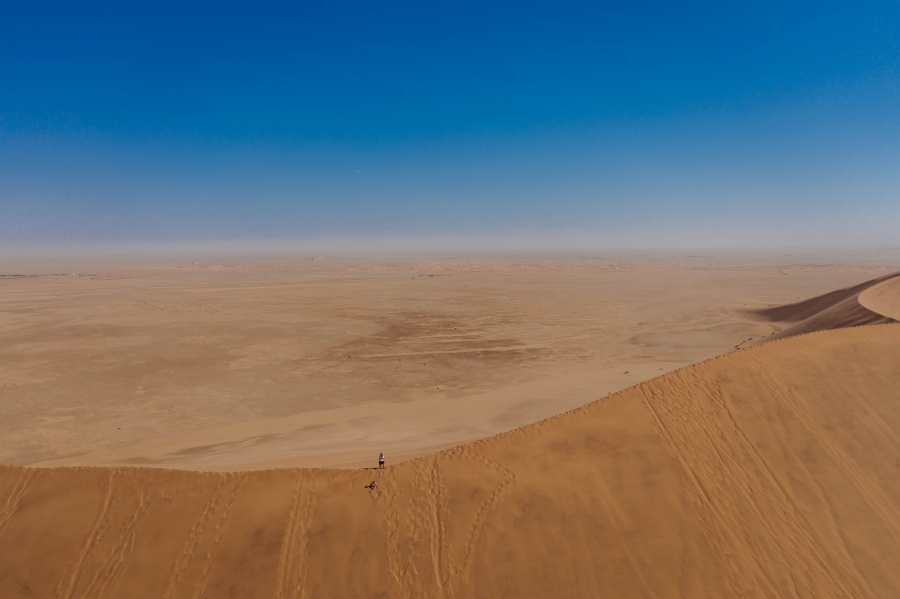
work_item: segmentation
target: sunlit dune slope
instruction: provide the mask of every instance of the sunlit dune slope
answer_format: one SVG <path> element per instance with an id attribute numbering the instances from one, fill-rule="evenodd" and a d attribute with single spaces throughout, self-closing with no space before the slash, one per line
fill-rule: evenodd
<path id="1" fill-rule="evenodd" d="M 759 339 L 749 345 L 806 333 L 871 324 L 879 324 L 896 322 L 899 310 L 891 313 L 880 310 L 874 310 L 860 300 L 862 295 L 872 288 L 896 279 L 900 273 L 894 273 L 889 275 L 870 280 L 858 285 L 834 291 L 799 302 L 764 309 L 748 311 L 749 313 L 770 322 L 786 323 L 786 328 L 766 338 Z M 890 293 L 891 301 L 897 302 L 896 295 Z M 900 293 L 900 287 L 896 291 Z"/>
<path id="2" fill-rule="evenodd" d="M 874 286 L 867 289 L 859 295 L 859 303 L 869 310 L 895 320 L 900 320 L 900 277 L 893 277 L 885 280 Z"/>
<path id="3" fill-rule="evenodd" d="M 813 333 L 743 350 L 667 374 L 558 417 L 382 470 L 287 469 L 236 473 L 211 473 L 132 468 L 0 468 L 0 596 L 77 598 L 302 597 L 898 597 L 900 588 L 900 325 L 892 324 Z"/>

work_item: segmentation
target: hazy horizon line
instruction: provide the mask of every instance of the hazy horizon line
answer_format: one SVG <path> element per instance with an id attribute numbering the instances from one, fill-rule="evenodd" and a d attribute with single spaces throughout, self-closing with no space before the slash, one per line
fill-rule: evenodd
<path id="1" fill-rule="evenodd" d="M 172 259 L 193 257 L 293 259 L 323 257 L 358 258 L 430 256 L 489 256 L 493 257 L 568 256 L 579 255 L 597 257 L 627 254 L 668 254 L 682 256 L 692 253 L 707 254 L 746 254 L 774 256 L 780 254 L 821 255 L 833 258 L 837 255 L 890 259 L 900 259 L 900 245 L 870 244 L 764 244 L 709 242 L 690 243 L 682 239 L 658 239 L 656 244 L 647 240 L 619 236 L 563 233 L 555 235 L 455 235 L 404 237 L 243 238 L 188 241 L 157 241 L 0 244 L 0 261 L 20 261 L 38 259 Z"/>

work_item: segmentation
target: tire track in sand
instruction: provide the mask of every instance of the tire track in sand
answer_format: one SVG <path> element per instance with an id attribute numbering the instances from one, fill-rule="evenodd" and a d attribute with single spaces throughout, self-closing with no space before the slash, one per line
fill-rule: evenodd
<path id="1" fill-rule="evenodd" d="M 221 516 L 213 530 L 214 534 L 211 547 L 206 554 L 200 574 L 195 582 L 194 590 L 191 596 L 192 599 L 200 599 L 205 590 L 209 573 L 211 569 L 214 556 L 221 540 L 223 527 L 229 516 L 231 507 L 237 493 L 241 485 L 243 476 L 241 473 L 230 473 L 225 475 L 228 480 L 227 491 L 226 489 L 227 496 L 221 512 Z"/>
<path id="2" fill-rule="evenodd" d="M 760 377 L 771 391 L 774 397 L 790 409 L 829 457 L 834 461 L 895 539 L 900 539 L 900 511 L 881 487 L 867 475 L 856 460 L 848 454 L 836 439 L 814 418 L 806 401 L 796 394 L 789 385 L 769 371 L 756 355 L 752 355 L 747 359 L 758 368 Z"/>
<path id="3" fill-rule="evenodd" d="M 228 480 L 228 476 L 222 473 L 210 497 L 190 531 L 181 553 L 176 560 L 166 586 L 163 599 L 176 599 L 194 556 L 210 521 L 218 509 L 221 501 L 223 490 Z"/>
<path id="4" fill-rule="evenodd" d="M 779 483 L 768 463 L 745 434 L 729 410 L 717 383 L 691 369 L 687 369 L 638 387 L 651 414 L 662 443 L 679 468 L 686 492 L 695 506 L 706 537 L 726 574 L 732 596 L 765 598 L 775 596 L 827 598 L 858 598 L 873 596 L 866 582 L 852 565 L 834 555 L 818 536 L 790 495 Z"/>
<path id="5" fill-rule="evenodd" d="M 488 513 L 499 504 L 507 490 L 515 479 L 513 472 L 504 467 L 470 451 L 466 446 L 459 450 L 459 456 L 477 461 L 498 472 L 503 478 L 502 482 L 495 489 L 486 501 L 482 502 L 469 529 L 464 554 L 462 561 L 462 566 L 454 571 L 455 576 L 452 591 L 454 595 L 458 589 L 460 581 L 468 583 L 471 570 L 473 565 L 476 545 Z"/>
<path id="6" fill-rule="evenodd" d="M 54 590 L 54 597 L 61 599 L 71 599 L 74 595 L 79 583 L 86 575 L 101 543 L 113 527 L 113 521 L 120 505 L 130 497 L 137 497 L 137 504 L 124 520 L 112 540 L 111 546 L 101 561 L 86 587 L 78 596 L 84 599 L 102 599 L 111 591 L 133 551 L 138 528 L 151 503 L 146 496 L 138 490 L 138 482 L 130 477 L 132 485 L 125 487 L 116 481 L 122 478 L 123 474 L 119 469 L 112 469 L 107 480 L 107 491 L 101 503 L 93 527 L 86 537 L 74 561 L 63 573 Z"/>
<path id="7" fill-rule="evenodd" d="M 380 477 L 381 483 L 373 493 L 376 499 L 385 502 L 383 521 L 386 532 L 386 552 L 388 563 L 388 572 L 392 591 L 391 596 L 395 599 L 410 599 L 411 595 L 410 577 L 402 556 L 400 545 L 400 522 L 397 504 L 400 494 L 395 476 L 391 467 Z"/>
<path id="8" fill-rule="evenodd" d="M 283 538 L 276 582 L 275 599 L 300 599 L 304 596 L 308 562 L 308 533 L 316 503 L 316 480 L 308 471 L 300 470 L 297 483 Z"/>
<path id="9" fill-rule="evenodd" d="M 108 470 L 107 488 L 106 493 L 100 505 L 93 526 L 84 540 L 73 562 L 62 574 L 54 590 L 53 599 L 71 599 L 77 585 L 83 575 L 86 564 L 90 561 L 111 525 L 113 497 L 115 480 L 119 472 L 118 468 L 112 468 Z"/>
<path id="10" fill-rule="evenodd" d="M 393 598 L 408 599 L 412 597 L 433 597 L 437 599 L 452 599 L 456 594 L 462 581 L 468 583 L 478 539 L 488 513 L 499 503 L 515 477 L 511 471 L 465 449 L 465 447 L 417 461 L 411 483 L 410 509 L 402 527 L 397 505 L 401 495 L 394 474 L 389 469 L 379 487 L 379 498 L 385 501 L 383 522 L 386 530 L 388 564 Z M 453 563 L 453 550 L 449 533 L 451 518 L 447 500 L 449 491 L 440 470 L 440 462 L 447 459 L 458 459 L 474 461 L 500 474 L 503 480 L 478 507 L 468 530 L 458 565 Z M 424 555 L 429 557 L 430 574 L 421 571 L 403 557 L 402 545 L 404 528 L 412 556 Z"/>
<path id="11" fill-rule="evenodd" d="M 123 524 L 117 536 L 111 549 L 86 588 L 80 595 L 82 599 L 104 599 L 115 584 L 124 566 L 133 552 L 138 528 L 150 505 L 150 501 L 141 493 L 138 500 L 138 504 Z"/>
<path id="12" fill-rule="evenodd" d="M 32 469 L 24 469 L 8 495 L 2 511 L 0 511 L 0 534 L 4 527 L 18 509 L 22 498 L 26 491 L 31 480 L 35 474 L 36 470 Z"/>
<path id="13" fill-rule="evenodd" d="M 449 510 L 447 506 L 443 481 L 435 455 L 418 462 L 415 467 L 412 481 L 413 495 L 408 516 L 408 526 L 413 555 L 425 555 L 430 558 L 431 574 L 430 580 L 425 578 L 425 574 L 414 570 L 416 575 L 412 581 L 413 585 L 410 589 L 415 597 L 428 595 L 443 599 L 448 596 L 451 579 L 451 547 L 448 533 L 449 521 Z"/>

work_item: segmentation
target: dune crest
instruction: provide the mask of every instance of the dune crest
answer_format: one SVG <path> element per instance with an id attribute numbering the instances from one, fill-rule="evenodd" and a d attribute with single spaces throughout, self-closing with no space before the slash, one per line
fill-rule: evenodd
<path id="1" fill-rule="evenodd" d="M 0 596 L 7 597 L 466 597 L 894 597 L 900 595 L 900 414 L 896 409 L 900 384 L 900 324 L 823 331 L 757 346 L 675 371 L 549 420 L 380 470 L 286 469 L 230 473 L 191 472 L 140 468 L 0 468 Z"/>
<path id="2" fill-rule="evenodd" d="M 877 313 L 894 320 L 900 321 L 900 277 L 893 277 L 885 280 L 874 286 L 867 289 L 859 295 L 859 303 L 870 311 Z"/>
<path id="3" fill-rule="evenodd" d="M 900 315 L 900 310 L 895 309 L 886 311 L 871 308 L 861 297 L 880 285 L 895 284 L 900 273 L 893 273 L 857 285 L 834 291 L 802 301 L 748 312 L 753 315 L 766 321 L 786 323 L 787 327 L 770 336 L 759 339 L 747 345 L 756 345 L 769 341 L 812 332 L 873 324 L 883 324 L 895 322 Z M 884 292 L 885 302 L 894 307 L 900 288 L 892 287 Z"/>

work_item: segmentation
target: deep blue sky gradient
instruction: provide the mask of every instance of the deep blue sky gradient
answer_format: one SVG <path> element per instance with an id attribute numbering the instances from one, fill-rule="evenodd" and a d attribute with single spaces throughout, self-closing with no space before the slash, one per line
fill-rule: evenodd
<path id="1" fill-rule="evenodd" d="M 830 3 L 623 3 L 619 4 L 511 3 L 159 3 L 80 6 L 6 2 L 0 22 L 0 246 L 37 243 L 174 242 L 256 238 L 393 237 L 520 235 L 596 238 L 597 245 L 888 245 L 900 239 L 900 2 Z"/>

